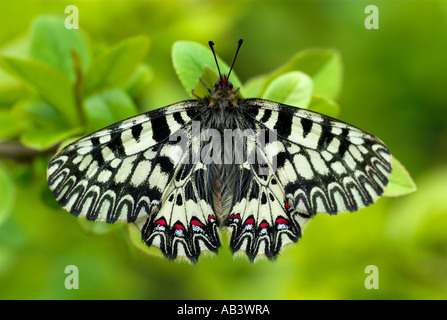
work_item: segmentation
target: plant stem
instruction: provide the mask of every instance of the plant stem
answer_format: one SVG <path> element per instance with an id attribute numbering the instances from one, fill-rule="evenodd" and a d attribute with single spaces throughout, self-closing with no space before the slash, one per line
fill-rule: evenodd
<path id="1" fill-rule="evenodd" d="M 7 158 L 12 159 L 19 162 L 31 162 L 36 156 L 52 154 L 58 149 L 58 145 L 50 146 L 52 147 L 42 150 L 38 150 L 29 148 L 17 141 L 6 141 L 0 143 L 0 158 Z"/>
<path id="2" fill-rule="evenodd" d="M 77 51 L 73 49 L 71 51 L 71 55 L 74 63 L 74 67 L 76 75 L 76 81 L 74 84 L 74 89 L 73 87 L 74 93 L 75 103 L 78 115 L 78 119 L 79 119 L 81 125 L 84 127 L 86 123 L 82 105 L 82 93 L 81 91 L 83 78 L 82 73 L 82 63 L 81 58 Z"/>

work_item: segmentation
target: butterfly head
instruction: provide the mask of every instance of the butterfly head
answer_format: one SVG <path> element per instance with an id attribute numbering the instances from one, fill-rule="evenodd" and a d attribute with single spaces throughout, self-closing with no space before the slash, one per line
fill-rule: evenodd
<path id="1" fill-rule="evenodd" d="M 228 80 L 229 78 L 238 54 L 240 48 L 243 42 L 242 38 L 238 41 L 238 45 L 233 62 L 229 71 L 227 75 L 221 73 L 220 70 L 216 55 L 213 47 L 214 43 L 211 41 L 209 41 L 209 45 L 213 53 L 216 63 L 219 74 L 219 79 L 214 85 L 214 91 L 217 92 L 232 92 L 233 90 L 233 84 Z"/>
<path id="2" fill-rule="evenodd" d="M 214 84 L 214 91 L 224 90 L 229 91 L 231 92 L 233 89 L 233 84 L 227 79 L 229 78 L 224 75 L 221 79 Z"/>

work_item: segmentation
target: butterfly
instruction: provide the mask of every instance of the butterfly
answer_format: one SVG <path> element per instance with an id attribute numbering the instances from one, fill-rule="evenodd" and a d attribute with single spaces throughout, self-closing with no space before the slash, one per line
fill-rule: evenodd
<path id="1" fill-rule="evenodd" d="M 228 79 L 243 41 L 239 40 L 233 63 L 227 75 L 221 74 L 212 42 L 209 42 L 219 73 L 219 79 L 211 90 L 202 82 L 209 92 L 209 96 L 180 102 L 126 119 L 83 137 L 62 149 L 50 160 L 47 172 L 49 186 L 60 205 L 73 215 L 95 221 L 134 223 L 141 232 L 141 239 L 148 246 L 158 247 L 166 258 L 185 257 L 193 263 L 197 262 L 201 253 L 207 251 L 216 253 L 221 245 L 220 232 L 228 229 L 231 235 L 229 245 L 232 253 L 245 252 L 251 262 L 262 255 L 273 260 L 286 245 L 297 242 L 306 223 L 318 213 L 334 214 L 357 210 L 373 203 L 382 195 L 391 171 L 390 152 L 383 142 L 368 132 L 328 116 L 300 108 L 258 98 L 244 98 Z"/>

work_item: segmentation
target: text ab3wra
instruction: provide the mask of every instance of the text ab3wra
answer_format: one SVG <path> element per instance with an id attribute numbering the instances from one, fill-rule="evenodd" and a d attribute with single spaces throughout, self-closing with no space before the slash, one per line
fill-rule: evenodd
<path id="1" fill-rule="evenodd" d="M 253 304 L 225 304 L 218 306 L 188 306 L 186 303 L 182 306 L 178 306 L 177 311 L 177 315 L 200 315 L 206 317 L 220 315 L 270 315 L 269 309 L 267 305 Z"/>

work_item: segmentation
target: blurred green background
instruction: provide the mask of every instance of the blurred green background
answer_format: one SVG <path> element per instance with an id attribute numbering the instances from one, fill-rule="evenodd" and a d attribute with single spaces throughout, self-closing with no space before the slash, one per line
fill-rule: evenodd
<path id="1" fill-rule="evenodd" d="M 130 243 L 127 227 L 97 228 L 79 221 L 53 203 L 46 184 L 45 168 L 50 158 L 48 154 L 33 157 L 21 163 L 4 157 L 0 159 L 0 181 L 2 186 L 0 204 L 0 297 L 4 299 L 447 299 L 447 1 L 204 1 L 10 1 L 0 0 L 0 54 L 23 57 L 32 20 L 46 12 L 65 16 L 65 6 L 75 4 L 79 10 L 79 25 L 89 40 L 92 50 L 110 46 L 130 37 L 144 34 L 150 38 L 150 46 L 144 61 L 147 66 L 147 85 L 136 99 L 140 113 L 188 98 L 172 67 L 171 48 L 176 40 L 191 40 L 205 44 L 212 39 L 220 57 L 231 63 L 238 38 L 245 40 L 234 69 L 242 82 L 275 69 L 300 50 L 317 47 L 336 49 L 340 52 L 344 67 L 343 86 L 337 101 L 341 107 L 340 119 L 372 132 L 386 142 L 392 153 L 405 165 L 417 184 L 418 191 L 399 198 L 382 198 L 374 205 L 355 213 L 336 216 L 319 215 L 309 224 L 298 244 L 290 247 L 274 262 L 259 261 L 251 265 L 245 257 L 231 257 L 226 236 L 219 255 L 201 257 L 196 267 L 186 263 L 172 262 L 142 253 Z M 367 30 L 364 25 L 366 17 L 365 6 L 375 4 L 379 10 L 379 30 Z M 67 276 L 64 271 L 69 264 L 79 268 L 79 290 L 67 290 L 63 284 Z M 376 265 L 379 271 L 379 289 L 365 289 L 367 265 Z M 1 111 L 13 106 L 2 104 Z"/>

